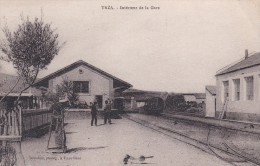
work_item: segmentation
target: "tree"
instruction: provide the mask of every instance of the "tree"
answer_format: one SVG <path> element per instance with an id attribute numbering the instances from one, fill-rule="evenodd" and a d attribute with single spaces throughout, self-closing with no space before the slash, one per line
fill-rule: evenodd
<path id="1" fill-rule="evenodd" d="M 169 110 L 182 112 L 185 111 L 187 107 L 186 102 L 183 95 L 179 94 L 172 94 L 168 96 L 166 100 L 166 106 L 168 109 Z"/>
<path id="2" fill-rule="evenodd" d="M 79 97 L 73 90 L 73 82 L 69 80 L 65 79 L 64 79 L 61 84 L 57 85 L 56 88 L 56 92 L 50 91 L 45 92 L 42 96 L 42 98 L 46 103 L 47 104 L 52 104 L 58 102 L 59 102 L 60 99 L 64 98 L 68 97 L 67 98 L 69 102 L 72 107 L 76 107 Z"/>
<path id="3" fill-rule="evenodd" d="M 67 97 L 69 101 L 72 106 L 75 106 L 78 101 L 79 97 L 75 92 L 73 88 L 73 82 L 71 81 L 66 77 L 64 77 L 62 83 L 58 85 L 57 84 L 56 91 L 58 96 L 61 97 L 65 96 Z"/>
<path id="4" fill-rule="evenodd" d="M 6 25 L 3 29 L 4 34 L 5 38 L 0 42 L 0 51 L 4 53 L 4 56 L 1 56 L 0 59 L 12 63 L 17 72 L 18 76 L 17 83 L 12 87 L 11 87 L 10 91 L 6 93 L 4 97 L 2 97 L 0 103 L 1 103 L 8 94 L 12 92 L 14 88 L 21 80 L 25 88 L 20 91 L 17 101 L 20 99 L 22 93 L 33 85 L 40 71 L 46 69 L 56 55 L 57 55 L 63 44 L 60 45 L 58 39 L 58 34 L 52 29 L 50 24 L 44 23 L 42 19 L 35 18 L 34 21 L 30 21 L 28 17 L 25 19 L 21 18 L 21 24 L 19 24 L 17 29 L 13 33 Z M 0 118 L 4 119 L 3 121 L 5 125 L 8 121 L 7 114 L 13 110 L 11 109 L 7 109 L 5 115 Z M 22 155 L 15 156 L 22 159 L 22 162 L 17 162 L 17 165 L 25 165 Z M 16 130 L 20 130 L 20 134 L 22 131 L 21 126 L 22 122 L 16 118 L 17 124 L 20 122 L 20 128 Z M 15 102 L 14 108 L 18 108 L 18 102 Z M 14 109 L 15 113 L 18 114 L 18 109 Z M 4 142 L 1 146 L 6 146 Z M 17 147 L 21 148 L 21 144 Z M 13 123 L 15 121 L 12 119 Z"/>
<path id="5" fill-rule="evenodd" d="M 56 92 L 50 91 L 48 91 L 42 95 L 43 99 L 47 102 L 45 103 L 51 104 L 57 102 L 59 102 L 59 99 L 67 97 L 68 100 L 70 104 L 73 108 L 77 106 L 79 100 L 79 96 L 78 95 L 73 89 L 73 82 L 66 77 L 61 78 L 63 79 L 61 83 L 60 84 L 56 86 Z"/>
<path id="6" fill-rule="evenodd" d="M 58 40 L 58 35 L 55 30 L 51 28 L 51 24 L 45 22 L 41 19 L 35 18 L 34 21 L 30 21 L 28 17 L 24 20 L 21 16 L 21 24 L 19 24 L 17 30 L 11 32 L 7 25 L 3 29 L 5 37 L 0 44 L 0 50 L 6 55 L 0 57 L 0 59 L 12 63 L 17 72 L 18 76 L 20 77 L 23 82 L 25 88 L 21 91 L 19 96 L 18 101 L 22 93 L 33 85 L 40 71 L 46 69 L 53 59 L 59 52 L 64 43 L 60 44 Z"/>

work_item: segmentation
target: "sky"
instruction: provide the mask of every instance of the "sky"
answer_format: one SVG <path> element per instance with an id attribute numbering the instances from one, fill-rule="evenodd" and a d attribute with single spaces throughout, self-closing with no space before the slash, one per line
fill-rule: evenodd
<path id="1" fill-rule="evenodd" d="M 43 77 L 76 61 L 83 60 L 115 76 L 132 84 L 134 88 L 146 90 L 176 92 L 205 92 L 205 85 L 215 85 L 215 75 L 218 70 L 244 57 L 246 48 L 251 53 L 260 51 L 260 0 L 145 0 L 66 0 L 46 1 L 22 0 L 18 1 L 10 0 L 0 0 L 0 25 L 1 29 L 6 23 L 14 31 L 20 22 L 20 15 L 27 16 L 31 19 L 42 16 L 44 21 L 51 24 L 59 35 L 59 41 L 67 42 L 45 71 L 41 71 L 39 77 Z M 16 74 L 11 64 L 0 61 L 0 72 L 11 74 Z M 138 7 L 138 10 L 120 9 L 120 7 Z M 101 6 L 112 6 L 114 10 L 104 10 Z M 150 8 L 148 9 L 139 9 L 140 6 Z M 151 6 L 160 8 L 151 10 Z M 0 38 L 4 37 L 0 30 Z"/>

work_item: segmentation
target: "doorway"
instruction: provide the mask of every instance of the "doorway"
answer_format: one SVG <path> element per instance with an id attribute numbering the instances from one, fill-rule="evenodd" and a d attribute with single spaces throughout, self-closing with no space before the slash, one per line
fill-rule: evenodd
<path id="1" fill-rule="evenodd" d="M 96 95 L 95 98 L 96 101 L 99 109 L 102 109 L 103 105 L 103 96 L 101 95 Z"/>
<path id="2" fill-rule="evenodd" d="M 120 111 L 122 111 L 124 108 L 124 98 L 115 98 L 114 101 L 114 108 Z"/>

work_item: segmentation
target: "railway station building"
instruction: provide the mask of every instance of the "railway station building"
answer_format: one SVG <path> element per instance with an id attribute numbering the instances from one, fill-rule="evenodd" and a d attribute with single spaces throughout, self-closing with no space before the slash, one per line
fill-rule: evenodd
<path id="1" fill-rule="evenodd" d="M 76 62 L 69 65 L 46 76 L 38 80 L 34 85 L 36 87 L 44 87 L 51 91 L 56 92 L 56 86 L 62 83 L 65 78 L 68 80 L 73 82 L 73 90 L 79 95 L 79 100 L 88 104 L 91 102 L 97 101 L 99 109 L 104 108 L 105 100 L 109 99 L 114 101 L 114 105 L 119 107 L 123 105 L 123 100 L 121 100 L 121 95 L 123 91 L 133 86 L 132 85 L 94 66 L 84 61 L 80 60 Z"/>
<path id="2" fill-rule="evenodd" d="M 233 64 L 226 67 L 222 71 L 217 72 L 216 77 L 216 117 L 221 113 L 225 112 L 226 118 L 232 120 L 243 121 L 256 122 L 260 122 L 260 54 L 259 52 L 249 55 L 247 49 L 245 52 L 245 57 L 241 60 Z M 226 102 L 226 109 L 223 107 Z"/>

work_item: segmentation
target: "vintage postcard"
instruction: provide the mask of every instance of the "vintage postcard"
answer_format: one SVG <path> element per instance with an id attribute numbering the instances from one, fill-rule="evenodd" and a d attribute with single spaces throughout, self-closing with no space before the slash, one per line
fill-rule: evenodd
<path id="1" fill-rule="evenodd" d="M 260 0 L 84 0 L 0 0 L 0 166 L 109 166 L 138 165 L 161 166 L 249 166 L 260 165 L 260 148 L 259 144 L 260 132 Z"/>

